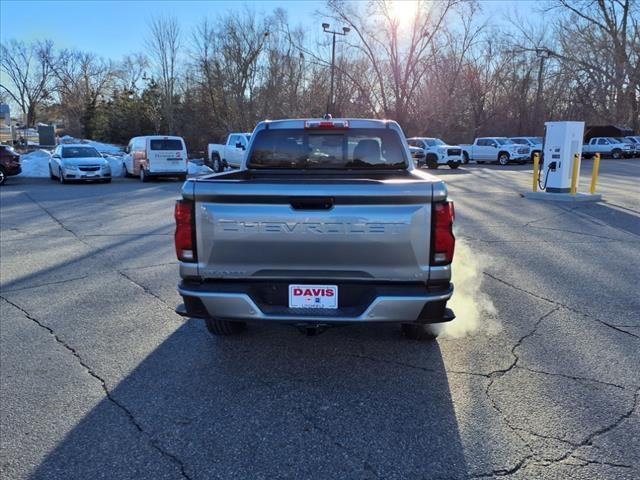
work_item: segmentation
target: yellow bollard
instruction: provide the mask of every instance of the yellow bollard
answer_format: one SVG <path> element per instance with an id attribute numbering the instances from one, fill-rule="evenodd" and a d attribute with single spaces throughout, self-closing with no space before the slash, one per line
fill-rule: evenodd
<path id="1" fill-rule="evenodd" d="M 532 188 L 533 188 L 532 192 L 537 192 L 539 180 L 539 153 L 536 152 L 534 155 L 533 164 L 533 184 Z"/>
<path id="2" fill-rule="evenodd" d="M 590 187 L 590 192 L 592 195 L 595 194 L 596 188 L 597 183 L 599 175 L 600 155 L 600 153 L 596 153 L 594 156 L 594 162 L 592 172 L 592 177 Z"/>
<path id="3" fill-rule="evenodd" d="M 575 154 L 574 159 L 572 173 L 571 186 L 570 191 L 571 195 L 575 196 L 577 192 L 577 183 L 579 170 L 580 158 L 580 154 Z"/>

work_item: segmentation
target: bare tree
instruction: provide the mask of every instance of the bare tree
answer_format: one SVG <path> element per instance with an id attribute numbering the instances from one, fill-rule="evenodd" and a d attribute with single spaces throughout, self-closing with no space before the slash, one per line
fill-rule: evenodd
<path id="1" fill-rule="evenodd" d="M 181 45 L 181 29 L 175 17 L 155 17 L 149 22 L 149 26 L 151 35 L 147 43 L 153 60 L 159 73 L 160 86 L 162 91 L 165 120 L 170 134 L 174 133 L 175 127 L 174 109 L 175 103 L 176 86 L 178 79 L 177 67 L 178 63 L 178 56 Z"/>
<path id="2" fill-rule="evenodd" d="M 9 80 L 5 83 L 0 83 L 0 86 L 22 111 L 27 126 L 31 127 L 35 126 L 37 111 L 45 102 L 51 98 L 51 92 L 53 45 L 51 41 L 45 41 L 28 44 L 22 41 L 12 40 L 0 46 L 0 68 Z"/>

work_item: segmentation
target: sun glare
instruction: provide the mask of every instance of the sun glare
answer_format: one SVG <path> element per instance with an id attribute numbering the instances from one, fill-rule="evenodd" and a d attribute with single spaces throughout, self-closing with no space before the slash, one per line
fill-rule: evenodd
<path id="1" fill-rule="evenodd" d="M 390 13 L 400 26 L 407 26 L 411 24 L 418 12 L 421 3 L 425 3 L 418 0 L 390 0 Z"/>

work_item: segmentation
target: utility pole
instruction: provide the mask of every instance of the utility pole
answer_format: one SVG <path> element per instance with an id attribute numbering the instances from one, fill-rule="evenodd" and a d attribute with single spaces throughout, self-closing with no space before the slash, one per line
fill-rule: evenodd
<path id="1" fill-rule="evenodd" d="M 345 36 L 351 29 L 347 27 L 342 27 L 342 32 L 334 31 L 329 30 L 330 26 L 328 23 L 323 23 L 322 25 L 324 33 L 332 34 L 332 50 L 331 69 L 330 92 L 327 103 L 326 114 L 328 115 L 333 106 L 334 96 L 334 79 L 335 61 L 335 57 L 336 35 L 340 35 Z"/>

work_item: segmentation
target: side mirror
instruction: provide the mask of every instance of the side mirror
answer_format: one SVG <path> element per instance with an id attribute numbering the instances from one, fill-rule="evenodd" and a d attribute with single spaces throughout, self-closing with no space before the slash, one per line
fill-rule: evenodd
<path id="1" fill-rule="evenodd" d="M 237 149 L 241 149 L 243 150 L 245 149 L 244 145 L 240 142 L 237 142 L 235 145 Z"/>
<path id="2" fill-rule="evenodd" d="M 53 156 L 52 154 L 52 158 L 59 159 L 62 157 L 58 154 L 54 154 Z"/>

